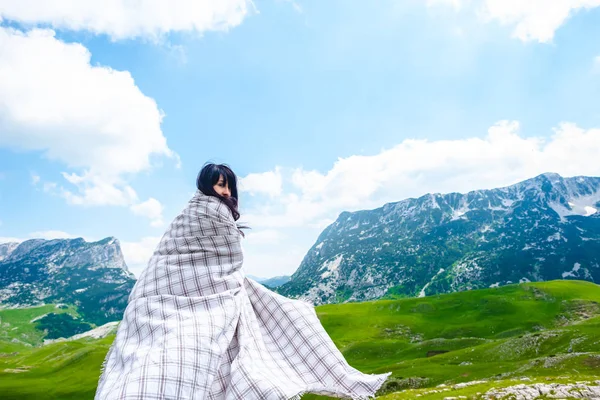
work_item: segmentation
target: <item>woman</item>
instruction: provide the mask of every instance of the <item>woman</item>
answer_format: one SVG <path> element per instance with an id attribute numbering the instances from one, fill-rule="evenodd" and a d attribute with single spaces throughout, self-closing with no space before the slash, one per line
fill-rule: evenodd
<path id="1" fill-rule="evenodd" d="M 96 394 L 95 400 L 138 399 L 297 399 L 307 392 L 359 399 L 370 398 L 390 374 L 365 375 L 348 365 L 321 325 L 312 306 L 302 301 L 289 299 L 270 291 L 246 277 L 242 269 L 243 258 L 240 242 L 243 235 L 236 223 L 240 216 L 237 207 L 237 180 L 231 169 L 224 165 L 206 164 L 197 178 L 197 191 L 186 207 L 170 225 L 132 291 L 115 339 L 106 357 Z"/>

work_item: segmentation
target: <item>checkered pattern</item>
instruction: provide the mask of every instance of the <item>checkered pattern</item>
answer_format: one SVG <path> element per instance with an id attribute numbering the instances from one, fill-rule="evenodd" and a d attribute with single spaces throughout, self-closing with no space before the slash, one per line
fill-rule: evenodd
<path id="1" fill-rule="evenodd" d="M 302 301 L 289 299 L 268 290 L 261 285 L 245 277 L 242 268 L 243 257 L 240 244 L 241 235 L 229 210 L 219 199 L 197 192 L 183 211 L 171 224 L 133 289 L 115 340 L 104 361 L 95 400 L 207 399 L 211 400 L 248 399 L 299 399 L 304 392 L 367 400 L 381 385 L 389 374 L 366 375 L 348 365 L 321 325 L 312 306 Z"/>

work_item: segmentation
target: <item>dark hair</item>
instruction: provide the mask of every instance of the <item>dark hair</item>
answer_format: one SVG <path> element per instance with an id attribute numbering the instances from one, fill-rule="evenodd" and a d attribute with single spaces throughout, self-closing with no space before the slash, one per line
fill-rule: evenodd
<path id="1" fill-rule="evenodd" d="M 237 180 L 236 176 L 229 166 L 221 164 L 206 163 L 201 170 L 198 175 L 196 183 L 197 188 L 203 193 L 208 196 L 213 196 L 218 198 L 224 202 L 231 211 L 235 221 L 236 221 L 240 218 L 240 214 L 238 211 L 238 199 Z M 224 183 L 228 185 L 231 193 L 231 197 L 224 197 L 218 194 L 214 189 L 214 185 L 216 185 L 220 178 L 223 175 Z"/>

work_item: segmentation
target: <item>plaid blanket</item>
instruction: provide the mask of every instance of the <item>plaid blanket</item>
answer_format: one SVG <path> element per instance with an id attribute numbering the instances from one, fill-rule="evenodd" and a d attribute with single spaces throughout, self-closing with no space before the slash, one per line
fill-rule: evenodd
<path id="1" fill-rule="evenodd" d="M 366 375 L 348 365 L 321 325 L 312 305 L 299 300 L 288 299 L 245 277 L 242 267 L 241 235 L 229 210 L 219 199 L 205 195 L 198 191 L 169 227 L 132 291 L 115 339 L 104 361 L 95 400 L 133 399 L 298 399 L 307 392 L 358 399 L 370 398 L 390 374 Z"/>

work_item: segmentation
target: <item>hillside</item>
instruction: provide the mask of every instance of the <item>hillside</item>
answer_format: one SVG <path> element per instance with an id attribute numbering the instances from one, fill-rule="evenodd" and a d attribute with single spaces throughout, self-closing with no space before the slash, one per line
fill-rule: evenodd
<path id="1" fill-rule="evenodd" d="M 452 389 L 453 394 L 474 395 L 478 391 L 512 385 L 516 382 L 569 382 L 597 378 L 600 362 L 600 286 L 585 281 L 554 281 L 530 283 L 417 298 L 318 306 L 317 313 L 325 328 L 351 365 L 365 372 L 373 373 L 391 371 L 393 375 L 379 395 L 386 399 L 405 399 L 418 397 L 425 399 L 443 398 L 438 385 L 454 385 L 464 382 L 484 381 L 461 389 Z M 114 335 L 100 340 L 84 339 L 72 342 L 53 343 L 43 347 L 0 347 L 0 391 L 6 399 L 92 399 L 101 363 Z"/>

